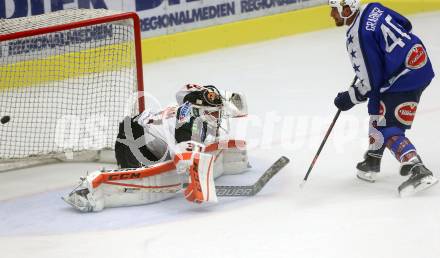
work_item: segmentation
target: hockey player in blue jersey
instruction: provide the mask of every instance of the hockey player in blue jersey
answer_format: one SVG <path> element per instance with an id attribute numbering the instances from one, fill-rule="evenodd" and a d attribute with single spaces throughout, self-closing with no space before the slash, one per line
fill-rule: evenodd
<path id="1" fill-rule="evenodd" d="M 424 45 L 420 39 L 412 33 L 412 25 L 409 20 L 396 12 L 378 3 L 371 3 L 364 6 L 360 6 L 360 0 L 329 0 L 331 15 L 337 26 L 348 26 L 346 37 L 346 47 L 354 70 L 359 81 L 347 91 L 338 93 L 334 101 L 336 107 L 343 111 L 349 110 L 356 104 L 368 101 L 368 112 L 370 116 L 370 128 L 369 133 L 370 141 L 369 150 L 365 153 L 364 160 L 357 164 L 358 178 L 374 183 L 380 170 L 381 159 L 385 149 L 388 148 L 401 164 L 400 175 L 410 177 L 397 188 L 401 196 L 409 195 L 427 188 L 438 182 L 431 171 L 425 167 L 413 144 L 405 135 L 405 131 L 411 128 L 422 93 L 430 83 L 434 76 L 432 66 Z"/>

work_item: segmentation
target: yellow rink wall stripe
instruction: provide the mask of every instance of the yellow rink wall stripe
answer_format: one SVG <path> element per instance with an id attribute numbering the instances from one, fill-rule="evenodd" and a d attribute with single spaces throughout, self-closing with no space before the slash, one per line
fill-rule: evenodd
<path id="1" fill-rule="evenodd" d="M 119 44 L 106 46 L 84 51 L 68 53 L 63 55 L 59 55 L 19 62 L 0 66 L 0 91 L 13 88 L 26 87 L 34 85 L 45 85 L 51 82 L 80 77 L 95 73 L 119 70 L 120 69 L 134 66 L 134 59 L 133 61 L 134 49 L 133 44 L 129 43 L 123 43 Z M 109 55 L 110 51 L 113 54 Z"/>
<path id="2" fill-rule="evenodd" d="M 146 39 L 142 41 L 143 62 L 148 63 L 163 60 L 170 58 L 199 53 L 217 49 L 268 40 L 290 35 L 314 31 L 333 27 L 334 23 L 330 16 L 330 8 L 326 5 L 287 12 L 285 13 L 241 21 L 169 35 Z M 387 0 L 379 2 L 405 15 L 430 11 L 440 10 L 440 0 Z M 378 1 L 362 1 L 362 3 L 374 2 Z"/>
<path id="3" fill-rule="evenodd" d="M 181 56 L 204 52 L 221 48 L 229 47 L 266 40 L 333 27 L 333 20 L 329 17 L 330 10 L 328 6 L 324 5 L 316 7 L 293 11 L 275 15 L 241 21 L 180 33 L 142 40 L 142 54 L 144 63 L 148 63 Z M 125 51 L 127 46 L 119 45 L 102 47 L 90 50 L 45 58 L 26 61 L 0 66 L 0 91 L 7 89 L 37 85 L 44 85 L 49 82 L 84 76 L 91 73 L 110 71 L 128 67 L 132 65 L 130 57 L 134 50 Z M 386 0 L 381 3 L 404 14 L 410 14 L 429 11 L 440 10 L 440 0 Z M 111 49 L 114 53 L 113 58 L 105 53 Z M 365 3 L 373 1 L 362 1 Z"/>

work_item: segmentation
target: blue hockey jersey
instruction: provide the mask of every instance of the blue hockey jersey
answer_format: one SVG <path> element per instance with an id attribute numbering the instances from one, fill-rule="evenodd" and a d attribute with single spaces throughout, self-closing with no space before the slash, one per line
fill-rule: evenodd
<path id="1" fill-rule="evenodd" d="M 346 34 L 347 38 L 347 49 L 354 70 L 360 81 L 349 90 L 350 97 L 353 103 L 359 103 L 369 98 L 368 109 L 369 113 L 373 115 L 379 114 L 380 95 L 386 92 L 402 92 L 423 89 L 429 85 L 434 76 L 434 72 L 425 48 L 420 39 L 415 35 L 411 33 L 412 26 L 409 20 L 396 12 L 378 3 L 372 3 L 361 7 L 360 12 L 353 23 L 348 29 Z"/>

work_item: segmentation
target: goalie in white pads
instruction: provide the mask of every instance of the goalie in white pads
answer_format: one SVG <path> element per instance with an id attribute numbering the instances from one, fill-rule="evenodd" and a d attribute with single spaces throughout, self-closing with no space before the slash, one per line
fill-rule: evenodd
<path id="1" fill-rule="evenodd" d="M 96 171 L 82 178 L 78 186 L 69 194 L 62 198 L 76 209 L 84 212 L 99 211 L 108 207 L 115 207 L 147 204 L 167 199 L 174 196 L 181 190 L 188 201 L 199 203 L 217 201 L 214 179 L 223 174 L 235 174 L 244 172 L 249 166 L 245 142 L 227 138 L 230 118 L 247 116 L 247 107 L 244 95 L 237 93 L 227 93 L 221 94 L 215 86 L 203 86 L 188 84 L 176 94 L 177 105 L 155 113 L 148 110 L 132 118 L 126 118 L 121 123 L 117 141 L 115 147 L 116 158 L 120 169 Z"/>

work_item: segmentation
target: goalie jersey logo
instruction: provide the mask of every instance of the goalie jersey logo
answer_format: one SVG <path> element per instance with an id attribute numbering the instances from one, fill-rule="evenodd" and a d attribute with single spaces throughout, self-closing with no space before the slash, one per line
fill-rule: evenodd
<path id="1" fill-rule="evenodd" d="M 191 115 L 191 111 L 192 107 L 191 103 L 187 102 L 181 107 L 179 114 L 178 115 L 178 123 L 186 123 L 190 121 Z"/>

